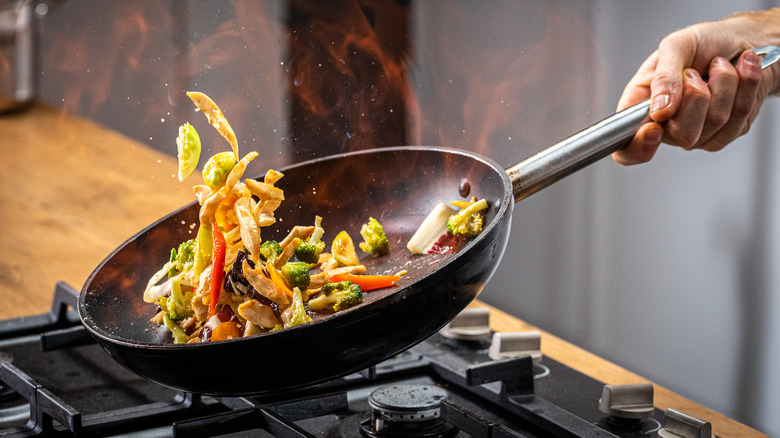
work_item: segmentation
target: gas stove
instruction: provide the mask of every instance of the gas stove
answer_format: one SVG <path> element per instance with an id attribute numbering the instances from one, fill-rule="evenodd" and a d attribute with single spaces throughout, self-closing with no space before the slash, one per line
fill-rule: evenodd
<path id="1" fill-rule="evenodd" d="M 83 329 L 73 309 L 79 292 L 64 283 L 57 284 L 50 313 L 0 322 L 0 437 L 56 436 L 197 437 L 218 436 L 245 436 L 250 430 L 253 436 L 294 437 L 378 437 L 712 437 L 710 423 L 672 409 L 665 412 L 653 407 L 653 386 L 649 384 L 625 385 L 605 385 L 539 353 L 540 332 L 494 333 L 489 329 L 489 309 L 469 308 L 438 333 L 398 355 L 357 373 L 309 388 L 268 396 L 244 397 L 213 397 L 175 391 L 140 378 L 110 359 Z M 251 364 L 225 364 L 233 368 L 245 366 L 251 373 Z"/>

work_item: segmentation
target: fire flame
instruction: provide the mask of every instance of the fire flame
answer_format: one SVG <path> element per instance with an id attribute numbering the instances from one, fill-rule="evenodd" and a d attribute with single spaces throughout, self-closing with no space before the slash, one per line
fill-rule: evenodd
<path id="1" fill-rule="evenodd" d="M 571 131 L 556 132 L 555 116 L 565 112 L 587 113 L 593 103 L 569 101 L 585 81 L 594 84 L 591 65 L 581 57 L 565 55 L 594 53 L 592 29 L 576 6 L 556 4 L 528 11 L 521 5 L 423 2 L 419 4 L 377 0 L 328 2 L 296 1 L 274 3 L 246 0 L 227 3 L 145 3 L 117 1 L 95 12 L 92 3 L 72 0 L 61 5 L 41 21 L 43 60 L 42 96 L 71 113 L 82 114 L 173 155 L 178 124 L 199 119 L 183 92 L 201 90 L 216 100 L 235 129 L 242 150 L 259 150 L 262 158 L 250 172 L 338 152 L 394 145 L 427 144 L 469 149 L 494 158 L 509 148 L 518 160 L 517 148 L 537 150 Z M 205 147 L 204 155 L 228 148 L 215 131 L 199 128 Z"/>

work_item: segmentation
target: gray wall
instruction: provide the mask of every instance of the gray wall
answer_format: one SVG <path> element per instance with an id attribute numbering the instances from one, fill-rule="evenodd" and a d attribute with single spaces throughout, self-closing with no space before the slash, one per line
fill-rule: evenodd
<path id="1" fill-rule="evenodd" d="M 627 169 L 605 160 L 515 205 L 510 245 L 496 274 L 480 298 L 686 396 L 773 435 L 780 434 L 780 380 L 780 323 L 772 316 L 780 312 L 780 207 L 780 158 L 777 151 L 779 102 L 769 101 L 750 134 L 720 153 L 686 152 L 665 146 L 652 163 Z M 436 144 L 478 151 L 508 166 L 612 113 L 624 84 L 665 34 L 691 23 L 722 17 L 734 11 L 769 6 L 778 2 L 709 0 L 634 2 L 614 0 L 566 1 L 528 0 L 520 2 L 430 1 L 413 3 L 406 22 L 395 6 L 385 10 L 402 24 L 386 29 L 381 12 L 372 17 L 385 45 L 399 51 L 399 63 L 407 69 L 412 100 L 405 113 L 408 124 L 402 128 L 407 144 Z M 230 119 L 244 149 L 261 147 L 263 160 L 256 160 L 257 172 L 306 157 L 297 154 L 287 74 L 291 36 L 285 26 L 290 13 L 282 2 L 137 2 L 57 1 L 43 21 L 41 94 L 46 101 L 98 121 L 173 155 L 176 124 L 190 118 L 192 109 L 182 90 L 196 88 L 216 97 Z M 219 138 L 208 137 L 206 153 L 225 146 Z M 399 49 L 393 31 L 409 46 Z M 379 118 L 367 126 L 383 125 Z"/>
<path id="2" fill-rule="evenodd" d="M 776 370 L 780 368 L 780 342 L 775 315 L 780 309 L 780 287 L 776 273 L 778 258 L 778 179 L 777 132 L 778 102 L 770 101 L 749 134 L 718 155 L 664 147 L 652 163 L 626 169 L 606 160 L 516 205 L 510 246 L 497 273 L 480 298 L 697 401 L 773 435 L 780 435 L 778 381 Z M 548 145 L 612 112 L 625 82 L 666 33 L 696 22 L 719 18 L 737 10 L 769 6 L 763 2 L 712 2 L 638 2 L 596 1 L 588 2 L 523 2 L 483 6 L 480 13 L 494 16 L 481 29 L 470 24 L 454 28 L 458 21 L 423 22 L 420 46 L 452 38 L 489 43 L 498 31 L 518 45 L 502 66 L 486 62 L 464 75 L 499 77 L 517 86 L 507 88 L 516 95 L 492 95 L 491 99 L 531 102 L 522 110 L 510 113 L 516 124 L 501 125 L 505 131 L 491 145 L 490 154 L 502 164 L 510 165 L 525 153 Z M 526 69 L 543 68 L 531 87 L 519 86 L 517 61 Z M 481 150 L 480 139 L 459 137 L 457 146 Z M 445 75 L 452 68 L 446 59 L 425 64 Z M 527 34 L 538 34 L 540 24 L 550 34 L 527 46 Z M 571 111 L 549 106 L 562 98 L 571 105 Z M 441 5 L 424 4 L 421 21 Z M 546 118 L 527 117 L 536 107 Z M 514 34 L 502 20 L 518 23 Z M 423 56 L 437 57 L 435 48 Z M 561 68 L 569 75 L 561 81 Z"/>

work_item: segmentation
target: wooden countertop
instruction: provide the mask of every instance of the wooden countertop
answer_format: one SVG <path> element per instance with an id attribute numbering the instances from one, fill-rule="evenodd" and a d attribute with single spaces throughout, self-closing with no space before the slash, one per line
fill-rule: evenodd
<path id="1" fill-rule="evenodd" d="M 190 181 L 180 183 L 176 177 L 176 159 L 91 122 L 41 104 L 37 104 L 27 110 L 0 115 L 0 149 L 4 165 L 0 174 L 0 250 L 0 294 L 3 304 L 0 308 L 0 319 L 46 313 L 49 309 L 56 281 L 65 281 L 79 290 L 92 271 L 113 249 L 147 225 L 171 211 L 194 200 Z M 647 382 L 643 378 L 542 330 L 542 353 L 604 383 L 617 384 Z M 766 436 L 720 414 L 656 385 L 655 404 L 660 409 L 675 408 L 712 423 L 714 433 L 723 437 Z M 491 313 L 491 327 L 497 331 L 521 331 L 537 329 L 494 308 Z"/>

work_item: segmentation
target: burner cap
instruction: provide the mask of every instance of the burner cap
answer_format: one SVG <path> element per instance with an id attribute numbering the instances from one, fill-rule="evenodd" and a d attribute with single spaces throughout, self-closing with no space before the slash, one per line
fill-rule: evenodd
<path id="1" fill-rule="evenodd" d="M 424 385 L 393 385 L 381 387 L 372 392 L 369 398 L 369 404 L 388 418 L 398 422 L 418 422 L 439 418 L 441 401 L 447 397 L 447 392 L 439 387 Z"/>
<path id="2" fill-rule="evenodd" d="M 371 393 L 368 401 L 373 410 L 372 418 L 361 423 L 361 429 L 365 435 L 372 437 L 399 437 L 404 436 L 427 437 L 442 437 L 449 436 L 456 429 L 441 418 L 441 402 L 447 398 L 447 392 L 439 387 L 426 385 L 399 384 L 380 387 Z"/>

